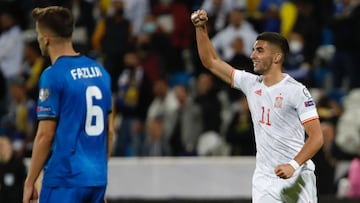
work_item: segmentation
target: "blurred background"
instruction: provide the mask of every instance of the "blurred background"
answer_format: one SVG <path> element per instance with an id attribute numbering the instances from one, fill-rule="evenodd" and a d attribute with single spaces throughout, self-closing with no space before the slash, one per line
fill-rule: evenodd
<path id="1" fill-rule="evenodd" d="M 284 67 L 284 71 L 308 87 L 317 104 L 324 136 L 325 144 L 313 159 L 316 165 L 319 202 L 358 202 L 360 195 L 360 88 L 360 0 L 354 0 L 46 0 L 0 0 L 0 179 L 0 202 L 20 202 L 16 197 L 22 196 L 22 184 L 30 156 L 37 123 L 36 117 L 37 85 L 40 74 L 50 63 L 48 58 L 41 56 L 31 14 L 32 8 L 59 5 L 67 7 L 73 11 L 75 18 L 74 46 L 77 51 L 98 61 L 108 70 L 112 78 L 112 88 L 116 109 L 116 137 L 113 154 L 110 161 L 108 198 L 109 202 L 251 202 L 251 177 L 255 162 L 255 146 L 250 113 L 245 96 L 213 76 L 202 67 L 196 49 L 194 29 L 189 18 L 190 13 L 198 9 L 205 9 L 209 15 L 208 29 L 210 38 L 220 57 L 236 68 L 253 72 L 250 56 L 257 34 L 267 31 L 279 32 L 289 40 L 290 53 Z"/>

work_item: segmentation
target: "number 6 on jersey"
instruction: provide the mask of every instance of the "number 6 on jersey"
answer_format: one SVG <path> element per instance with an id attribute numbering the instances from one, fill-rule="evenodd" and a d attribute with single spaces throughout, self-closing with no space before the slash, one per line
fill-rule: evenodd
<path id="1" fill-rule="evenodd" d="M 86 107 L 87 105 L 86 115 L 85 132 L 90 136 L 98 136 L 103 132 L 104 128 L 104 114 L 102 108 L 98 105 L 94 105 L 93 102 L 93 97 L 98 100 L 102 99 L 102 94 L 100 90 L 97 86 L 89 86 L 86 90 Z"/>

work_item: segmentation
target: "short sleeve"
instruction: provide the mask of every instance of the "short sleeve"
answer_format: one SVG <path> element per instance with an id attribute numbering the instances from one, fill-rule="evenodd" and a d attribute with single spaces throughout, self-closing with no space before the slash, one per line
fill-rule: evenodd
<path id="1" fill-rule="evenodd" d="M 249 73 L 243 70 L 236 70 L 236 68 L 232 74 L 232 81 L 231 86 L 236 89 L 238 89 L 245 93 L 247 95 L 248 92 L 254 85 L 258 80 L 259 76 Z"/>
<path id="2" fill-rule="evenodd" d="M 61 85 L 57 82 L 57 77 L 53 76 L 55 75 L 53 71 L 50 68 L 45 70 L 42 74 L 40 78 L 39 85 L 39 94 L 37 106 L 37 116 L 39 120 L 57 119 L 59 111 L 60 95 L 60 90 L 59 86 Z"/>
<path id="3" fill-rule="evenodd" d="M 306 123 L 308 121 L 319 118 L 315 102 L 310 93 L 306 87 L 303 86 L 298 89 L 296 94 L 295 95 L 296 108 L 300 119 L 302 123 Z"/>

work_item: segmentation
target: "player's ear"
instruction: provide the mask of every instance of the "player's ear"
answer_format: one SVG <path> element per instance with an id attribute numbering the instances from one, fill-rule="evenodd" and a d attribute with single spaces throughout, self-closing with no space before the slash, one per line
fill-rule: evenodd
<path id="1" fill-rule="evenodd" d="M 274 59 L 274 63 L 277 63 L 275 64 L 280 63 L 281 63 L 282 55 L 281 53 L 276 53 Z"/>
<path id="2" fill-rule="evenodd" d="M 44 45 L 47 46 L 49 45 L 50 39 L 50 35 L 47 33 L 45 33 L 44 36 Z"/>

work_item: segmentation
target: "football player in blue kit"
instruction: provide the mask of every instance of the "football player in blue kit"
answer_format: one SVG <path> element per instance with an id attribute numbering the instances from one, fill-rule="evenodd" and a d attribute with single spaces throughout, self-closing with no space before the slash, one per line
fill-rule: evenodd
<path id="1" fill-rule="evenodd" d="M 33 148 L 30 167 L 24 186 L 23 202 L 27 203 L 37 199 L 42 203 L 60 202 L 64 203 L 73 202 L 79 203 L 88 202 L 95 203 L 104 202 L 107 182 L 107 165 L 111 150 L 112 135 L 114 131 L 111 117 L 112 103 L 110 83 L 110 76 L 103 67 L 93 60 L 76 52 L 73 47 L 71 38 L 74 27 L 74 19 L 70 10 L 64 7 L 52 6 L 44 8 L 35 8 L 32 13 L 34 19 L 38 42 L 43 55 L 50 57 L 52 65 L 42 72 L 39 83 L 39 94 L 37 112 L 39 122 Z M 35 183 L 43 169 L 43 177 L 40 195 L 39 196 Z"/>

